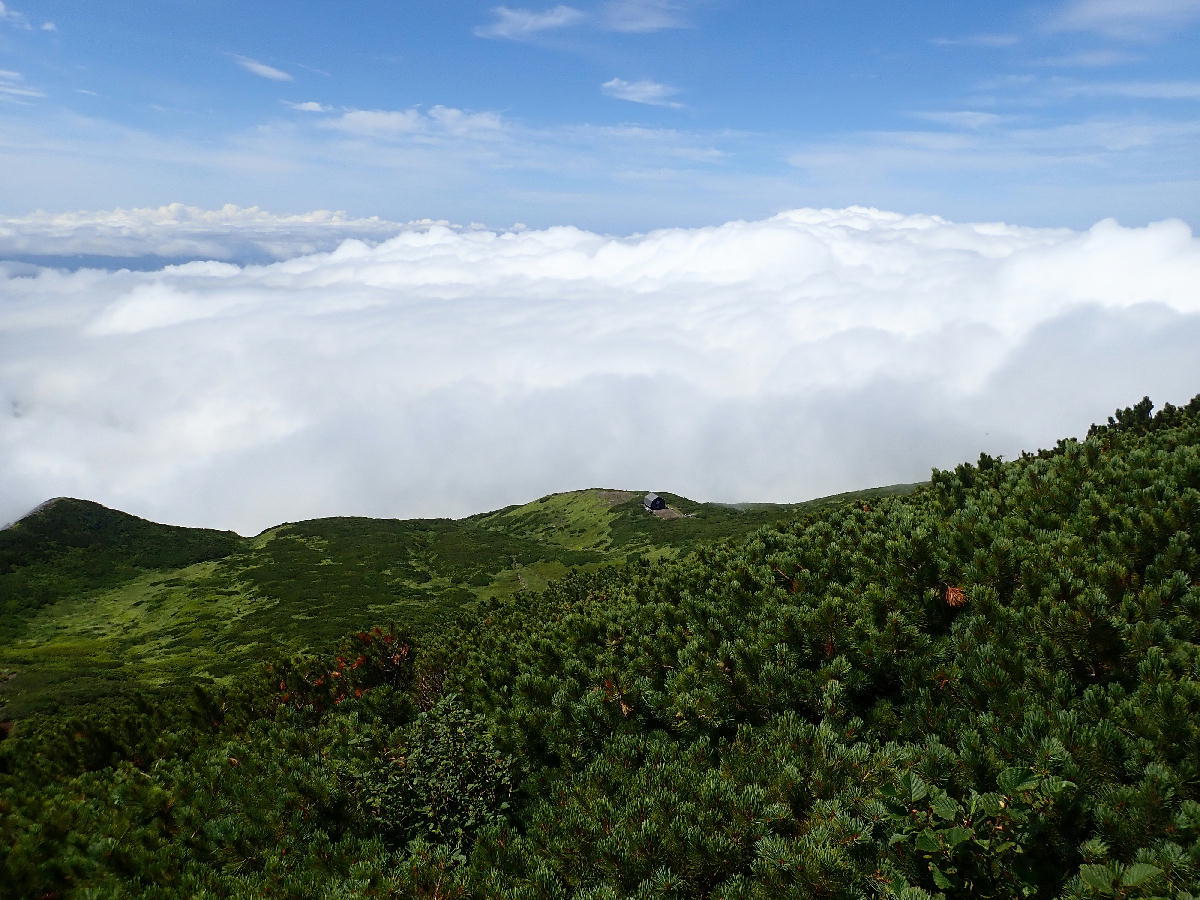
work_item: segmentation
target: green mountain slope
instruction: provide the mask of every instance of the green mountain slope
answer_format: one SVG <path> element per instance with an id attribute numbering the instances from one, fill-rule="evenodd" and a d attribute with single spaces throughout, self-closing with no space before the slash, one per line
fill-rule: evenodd
<path id="1" fill-rule="evenodd" d="M 934 474 L 929 486 L 905 496 L 834 503 L 668 559 L 630 537 L 621 545 L 621 498 L 557 498 L 473 519 L 478 548 L 520 540 L 581 554 L 637 545 L 631 562 L 574 572 L 539 592 L 481 597 L 432 629 L 359 631 L 322 652 L 200 694 L 191 702 L 108 703 L 76 717 L 28 716 L 0 744 L 0 883 L 12 896 L 564 898 L 894 898 L 898 900 L 1200 897 L 1200 398 L 1152 417 L 1147 400 L 1076 440 L 1005 463 L 989 457 Z M 293 536 L 304 554 L 333 546 L 339 520 Z M 607 536 L 587 513 L 609 502 Z M 657 519 L 672 529 L 700 519 Z"/>
<path id="2" fill-rule="evenodd" d="M 160 525 L 87 501 L 60 498 L 44 503 L 15 524 L 0 531 L 0 641 L 13 637 L 29 614 L 58 600 L 115 586 L 145 571 L 173 569 L 227 556 L 238 549 L 242 540 L 234 533 Z"/>
<path id="3" fill-rule="evenodd" d="M 462 523 L 476 542 L 453 563 L 467 572 L 487 546 L 517 557 L 530 542 L 569 553 L 629 552 L 632 562 L 574 572 L 538 592 L 484 596 L 425 631 L 368 629 L 312 655 L 182 701 L 107 702 L 80 716 L 24 718 L 0 744 L 0 883 L 12 896 L 180 896 L 579 899 L 972 898 L 1178 898 L 1200 896 L 1200 398 L 1152 417 L 1147 400 L 1087 434 L 1007 463 L 983 455 L 905 496 L 831 504 L 669 558 L 640 540 L 621 529 L 622 497 L 557 497 Z M 257 539 L 288 550 L 264 570 L 296 569 L 289 554 L 331 554 L 342 528 L 378 528 L 358 520 L 329 520 Z M 437 526 L 406 523 L 423 534 L 426 566 L 444 565 Z M 654 520 L 674 529 L 701 517 Z M 602 499 L 609 530 L 594 525 Z M 192 566 L 231 565 L 236 555 Z"/>
<path id="4" fill-rule="evenodd" d="M 485 597 L 510 597 L 520 590 L 539 591 L 571 570 L 587 571 L 646 555 L 661 557 L 716 539 L 742 535 L 762 525 L 832 501 L 736 508 L 666 496 L 687 518 L 665 519 L 646 514 L 640 502 L 644 492 L 588 490 L 548 496 L 535 502 L 465 519 L 395 520 L 332 518 L 282 525 L 249 539 L 232 533 L 159 525 L 83 500 L 55 499 L 0 534 L 0 603 L 4 611 L 0 647 L 0 720 L 124 693 L 171 690 L 194 681 L 223 680 L 277 657 L 327 646 L 352 630 L 390 621 L 415 632 L 452 620 L 465 606 Z M 913 486 L 892 486 L 867 495 L 909 491 Z"/>

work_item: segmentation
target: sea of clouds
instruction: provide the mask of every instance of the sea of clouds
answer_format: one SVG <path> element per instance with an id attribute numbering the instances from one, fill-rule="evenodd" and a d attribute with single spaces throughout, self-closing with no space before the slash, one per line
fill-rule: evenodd
<path id="1" fill-rule="evenodd" d="M 699 499 L 791 501 L 878 484 L 926 479 L 931 467 L 1050 445 L 1148 394 L 1158 402 L 1184 402 L 1200 391 L 1200 243 L 1179 220 L 1128 229 L 1106 220 L 1085 231 L 962 223 L 864 208 L 790 211 L 765 220 L 611 238 L 570 227 L 503 231 L 350 219 L 330 213 L 283 217 L 232 208 L 211 213 L 173 208 L 0 221 L 0 255 L 213 257 L 154 270 L 64 269 L 0 262 L 0 522 L 15 518 L 48 496 L 81 496 L 161 521 L 256 531 L 281 521 L 328 515 L 457 516 L 586 486 L 670 490 Z"/>
<path id="2" fill-rule="evenodd" d="M 340 212 L 322 210 L 290 215 L 273 214 L 256 207 L 239 207 L 231 204 L 212 210 L 174 203 L 161 207 L 69 212 L 39 212 L 17 217 L 0 217 L 0 259 L 61 268 L 89 265 L 111 268 L 161 268 L 167 261 L 212 260 L 265 263 L 335 249 L 343 240 L 354 238 L 377 242 L 408 230 L 423 230 L 435 225 L 452 227 L 449 222 L 424 220 L 398 224 L 378 217 L 354 218 Z"/>

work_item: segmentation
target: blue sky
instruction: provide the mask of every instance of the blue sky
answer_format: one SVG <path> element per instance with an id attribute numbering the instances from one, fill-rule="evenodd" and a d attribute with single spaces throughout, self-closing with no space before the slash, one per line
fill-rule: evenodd
<path id="1" fill-rule="evenodd" d="M 326 208 L 395 219 L 442 218 L 458 222 L 565 224 L 616 232 L 759 217 L 792 207 L 866 205 L 954 218 L 1079 227 L 1111 215 L 1130 225 L 1176 216 L 1200 224 L 1200 0 L 1062 0 L 1021 3 L 669 0 L 570 0 L 562 3 L 426 2 L 292 2 L 4 0 L 0 4 L 0 213 L 159 205 L 175 201 L 208 208 L 230 203 L 287 212 Z"/>

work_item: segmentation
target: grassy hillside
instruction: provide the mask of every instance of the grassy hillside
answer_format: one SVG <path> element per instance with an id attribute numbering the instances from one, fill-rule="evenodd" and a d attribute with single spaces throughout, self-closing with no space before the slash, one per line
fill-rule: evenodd
<path id="1" fill-rule="evenodd" d="M 159 525 L 93 503 L 63 498 L 49 502 L 0 535 L 0 720 L 116 695 L 175 690 L 194 681 L 222 681 L 273 658 L 327 646 L 355 629 L 390 621 L 415 632 L 449 621 L 479 598 L 511 597 L 520 590 L 538 591 L 572 570 L 588 571 L 646 555 L 663 557 L 714 539 L 735 536 L 825 502 L 740 508 L 696 503 L 667 494 L 672 504 L 695 517 L 666 520 L 646 514 L 640 502 L 644 492 L 586 490 L 548 496 L 534 502 L 462 520 L 389 520 L 333 518 L 281 525 L 251 539 L 224 532 Z M 904 492 L 912 486 L 896 486 L 867 494 Z"/>

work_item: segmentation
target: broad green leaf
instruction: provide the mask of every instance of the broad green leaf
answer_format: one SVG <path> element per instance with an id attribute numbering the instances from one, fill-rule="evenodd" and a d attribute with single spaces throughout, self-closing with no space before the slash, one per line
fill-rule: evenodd
<path id="1" fill-rule="evenodd" d="M 902 776 L 900 783 L 902 794 L 908 802 L 915 803 L 925 798 L 928 793 L 928 786 L 920 776 L 915 773 L 909 772 Z"/>
<path id="2" fill-rule="evenodd" d="M 933 866 L 932 871 L 933 881 L 937 887 L 943 890 L 948 890 L 954 885 L 949 878 L 944 874 L 940 868 Z"/>
<path id="3" fill-rule="evenodd" d="M 972 830 L 963 827 L 958 826 L 948 829 L 942 833 L 948 847 L 952 848 L 968 840 L 972 837 Z"/>
<path id="4" fill-rule="evenodd" d="M 1074 783 L 1067 780 L 1056 777 L 1049 777 L 1042 780 L 1040 786 L 1042 790 L 1052 795 L 1056 795 L 1065 791 L 1077 787 Z"/>
<path id="5" fill-rule="evenodd" d="M 1000 812 L 1002 799 L 998 794 L 990 793 L 980 794 L 973 796 L 970 805 L 971 811 L 973 817 L 984 816 L 993 816 Z"/>
<path id="6" fill-rule="evenodd" d="M 936 852 L 940 850 L 941 846 L 935 833 L 928 829 L 925 829 L 917 836 L 915 844 L 917 849 L 927 852 Z"/>
<path id="7" fill-rule="evenodd" d="M 1080 866 L 1080 878 L 1085 885 L 1094 890 L 1110 894 L 1117 879 L 1117 873 L 1111 866 L 1098 864 Z"/>
<path id="8" fill-rule="evenodd" d="M 1025 767 L 1014 767 L 1002 771 L 998 777 L 997 784 L 1006 794 L 1014 794 L 1024 791 L 1031 790 L 1037 786 L 1040 780 L 1037 776 L 1030 776 L 1030 770 Z"/>
<path id="9" fill-rule="evenodd" d="M 1128 867 L 1122 874 L 1121 882 L 1123 886 L 1130 887 L 1138 886 L 1151 879 L 1156 878 L 1162 874 L 1163 870 L 1158 867 L 1144 863 L 1137 863 Z"/>
<path id="10" fill-rule="evenodd" d="M 960 809 L 959 804 L 946 794 L 942 793 L 932 802 L 932 809 L 938 817 L 947 820 L 954 819 L 957 815 Z"/>

